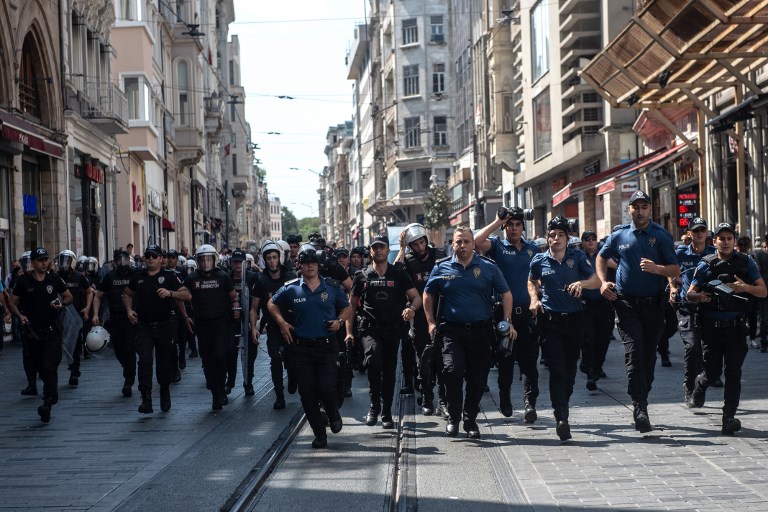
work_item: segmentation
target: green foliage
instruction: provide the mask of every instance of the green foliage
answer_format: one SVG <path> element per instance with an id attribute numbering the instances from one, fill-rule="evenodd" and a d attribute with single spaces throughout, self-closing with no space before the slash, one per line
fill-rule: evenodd
<path id="1" fill-rule="evenodd" d="M 298 231 L 301 235 L 303 240 L 307 240 L 308 234 L 314 232 L 319 232 L 320 224 L 319 217 L 306 217 L 298 220 L 299 231 Z"/>
<path id="2" fill-rule="evenodd" d="M 428 229 L 437 229 L 449 226 L 450 204 L 447 186 L 432 186 L 427 194 L 427 198 L 425 208 L 424 226 Z"/>
<path id="3" fill-rule="evenodd" d="M 289 234 L 294 234 L 299 232 L 299 224 L 294 214 L 288 207 L 282 206 L 281 211 L 281 215 L 282 231 L 284 238 Z"/>

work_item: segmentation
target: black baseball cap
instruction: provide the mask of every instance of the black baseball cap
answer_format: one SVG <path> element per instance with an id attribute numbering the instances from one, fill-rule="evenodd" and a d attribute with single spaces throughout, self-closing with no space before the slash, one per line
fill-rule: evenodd
<path id="1" fill-rule="evenodd" d="M 144 254 L 149 254 L 149 253 L 157 255 L 162 255 L 163 251 L 159 245 L 155 244 L 149 244 L 145 249 Z"/>
<path id="2" fill-rule="evenodd" d="M 725 222 L 721 223 L 719 223 L 714 229 L 714 235 L 716 236 L 723 231 L 729 231 L 733 234 L 735 235 L 736 233 L 734 226 L 732 224 Z"/>
<path id="3" fill-rule="evenodd" d="M 169 258 L 178 258 L 179 254 L 177 250 L 173 249 L 169 249 L 166 254 L 166 257 Z"/>
<path id="4" fill-rule="evenodd" d="M 699 217 L 695 217 L 690 220 L 688 226 L 688 230 L 693 231 L 700 228 L 708 229 L 707 223 L 703 218 Z"/>
<path id="5" fill-rule="evenodd" d="M 582 242 L 588 238 L 593 237 L 596 241 L 597 237 L 597 236 L 595 232 L 591 230 L 585 230 L 582 234 L 581 238 Z"/>
<path id="6" fill-rule="evenodd" d="M 373 238 L 370 245 L 373 246 L 379 244 L 389 247 L 389 241 L 387 237 L 383 235 L 377 235 L 373 237 Z"/>
<path id="7" fill-rule="evenodd" d="M 349 256 L 350 254 L 348 249 L 343 247 L 342 247 L 335 250 L 335 255 L 337 256 L 342 255 Z"/>
<path id="8" fill-rule="evenodd" d="M 246 260 L 246 256 L 245 252 L 241 249 L 240 248 L 236 248 L 233 252 L 230 258 L 230 260 L 234 262 L 239 261 L 241 262 Z"/>
<path id="9" fill-rule="evenodd" d="M 629 201 L 629 205 L 636 203 L 634 202 L 644 201 L 649 204 L 651 203 L 651 199 L 648 194 L 641 190 L 638 190 L 632 194 Z"/>
<path id="10" fill-rule="evenodd" d="M 49 255 L 46 249 L 42 247 L 37 247 L 32 251 L 31 256 L 31 260 L 39 260 L 48 259 Z"/>

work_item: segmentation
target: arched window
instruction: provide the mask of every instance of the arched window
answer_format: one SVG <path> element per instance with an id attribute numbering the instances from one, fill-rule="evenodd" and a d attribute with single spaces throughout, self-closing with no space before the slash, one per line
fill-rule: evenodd
<path id="1" fill-rule="evenodd" d="M 39 64 L 39 59 L 37 49 L 31 33 L 26 36 L 24 41 L 19 72 L 19 107 L 22 112 L 33 117 L 40 118 L 41 111 L 40 106 L 39 89 L 40 81 L 38 76 Z"/>
<path id="2" fill-rule="evenodd" d="M 189 89 L 189 64 L 185 61 L 180 61 L 177 65 L 177 80 L 178 102 L 178 112 L 176 119 L 179 126 L 190 126 L 190 120 Z"/>

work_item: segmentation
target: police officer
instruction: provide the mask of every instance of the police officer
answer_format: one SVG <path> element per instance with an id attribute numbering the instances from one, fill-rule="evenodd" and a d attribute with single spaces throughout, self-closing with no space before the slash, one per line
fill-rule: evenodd
<path id="1" fill-rule="evenodd" d="M 633 402 L 634 428 L 642 433 L 650 432 L 652 428 L 647 408 L 648 395 L 653 384 L 657 347 L 665 328 L 663 320 L 667 297 L 665 291 L 668 279 L 676 277 L 680 272 L 671 234 L 661 226 L 651 220 L 651 199 L 645 192 L 638 190 L 630 198 L 628 210 L 633 222 L 615 228 L 597 257 L 597 273 L 602 282 L 600 294 L 613 302 L 619 321 L 618 328 L 625 347 L 625 361 L 628 383 L 628 392 Z M 609 258 L 618 260 L 616 283 L 609 281 L 607 275 Z"/>
<path id="2" fill-rule="evenodd" d="M 360 327 L 365 360 L 364 364 L 367 368 L 371 403 L 366 419 L 366 425 L 371 426 L 375 425 L 380 413 L 383 428 L 388 429 L 395 428 L 391 411 L 396 376 L 397 358 L 403 322 L 407 322 L 414 318 L 416 311 L 421 308 L 421 299 L 410 277 L 403 266 L 399 264 L 392 265 L 388 264 L 389 242 L 385 236 L 377 235 L 372 240 L 370 247 L 372 264 L 355 274 L 351 295 L 351 304 L 362 308 L 362 321 Z M 347 344 L 354 343 L 351 318 L 347 325 Z M 406 301 L 411 303 L 406 308 Z"/>
<path id="3" fill-rule="evenodd" d="M 126 251 L 118 250 L 116 256 L 113 267 L 98 284 L 93 303 L 93 324 L 98 326 L 102 323 L 99 314 L 102 301 L 105 296 L 110 315 L 105 327 L 110 334 L 110 339 L 116 356 L 123 369 L 124 384 L 121 391 L 123 396 L 127 398 L 132 396 L 132 387 L 135 382 L 137 364 L 134 325 L 129 321 L 122 297 L 124 290 L 129 283 L 132 273 L 130 262 L 130 257 Z"/>
<path id="4" fill-rule="evenodd" d="M 696 377 L 702 372 L 703 368 L 700 337 L 694 323 L 697 305 L 687 300 L 687 292 L 690 287 L 695 270 L 703 257 L 717 252 L 715 248 L 706 243 L 708 229 L 706 221 L 699 216 L 690 220 L 687 233 L 691 240 L 690 245 L 681 245 L 676 251 L 681 270 L 681 275 L 670 280 L 671 294 L 671 300 L 678 306 L 676 311 L 678 330 L 684 345 L 684 381 L 683 385 L 684 395 L 684 403 L 689 407 L 693 407 L 692 394 L 695 384 Z"/>
<path id="5" fill-rule="evenodd" d="M 599 289 L 600 282 L 583 251 L 568 247 L 568 220 L 559 216 L 549 220 L 547 238 L 550 250 L 535 255 L 530 264 L 528 289 L 530 298 L 530 310 L 539 315 L 541 322 L 541 346 L 548 363 L 550 396 L 556 422 L 556 432 L 561 441 L 571 439 L 569 420 L 569 400 L 573 392 L 583 327 L 583 317 L 581 296 L 583 289 Z M 541 300 L 537 297 L 541 288 Z"/>
<path id="6" fill-rule="evenodd" d="M 191 304 L 195 314 L 194 321 L 188 321 L 194 325 L 198 340 L 198 347 L 202 361 L 206 384 L 212 395 L 212 410 L 221 410 L 228 402 L 226 389 L 227 381 L 227 370 L 232 351 L 236 350 L 233 340 L 233 320 L 240 317 L 238 293 L 232 280 L 226 272 L 218 267 L 218 253 L 213 246 L 205 244 L 198 247 L 194 253 L 199 268 L 184 280 L 183 286 L 191 296 Z"/>
<path id="7" fill-rule="evenodd" d="M 177 351 L 175 372 L 173 381 L 177 382 L 181 380 L 181 370 L 185 370 L 186 366 L 186 344 L 187 327 L 185 317 L 181 314 L 177 314 L 177 328 L 175 337 Z M 165 257 L 163 261 L 163 267 L 176 273 L 178 279 L 183 282 L 183 280 L 186 276 L 186 270 L 179 266 L 179 252 L 174 249 L 170 249 L 165 252 Z"/>
<path id="8" fill-rule="evenodd" d="M 445 258 L 445 251 L 430 246 L 427 231 L 423 225 L 415 223 L 408 226 L 400 235 L 400 251 L 395 259 L 396 262 L 404 261 L 405 267 L 421 298 L 427 281 L 437 260 Z M 425 382 L 420 378 L 424 374 L 429 374 L 433 372 L 422 372 L 421 366 L 423 361 L 425 348 L 430 341 L 428 326 L 423 308 L 419 308 L 413 318 L 413 336 L 411 340 L 416 355 L 418 387 L 422 392 L 421 401 L 422 413 L 427 416 L 434 413 L 434 382 Z M 447 407 L 445 401 L 445 388 L 441 371 L 438 375 L 438 413 L 447 417 Z M 406 247 L 411 252 L 405 252 Z M 436 362 L 431 361 L 434 367 Z"/>
<path id="9" fill-rule="evenodd" d="M 514 306 L 512 317 L 512 323 L 518 334 L 510 357 L 505 357 L 501 351 L 497 353 L 499 397 L 499 410 L 506 417 L 512 416 L 513 410 L 510 396 L 515 361 L 519 365 L 522 378 L 525 408 L 524 421 L 530 424 L 537 420 L 536 403 L 539 394 L 537 361 L 539 352 L 538 337 L 538 330 L 532 327 L 527 275 L 532 258 L 540 252 L 537 246 L 523 238 L 525 213 L 522 208 L 515 207 L 508 209 L 500 209 L 494 221 L 479 231 L 475 236 L 477 247 L 495 261 L 504 276 L 512 294 Z M 504 231 L 505 239 L 487 238 L 495 231 L 500 228 Z"/>
<path id="10" fill-rule="evenodd" d="M 584 340 L 582 348 L 582 363 L 586 369 L 587 377 L 586 388 L 594 392 L 597 388 L 597 381 L 604 376 L 603 366 L 605 362 L 612 332 L 615 324 L 615 313 L 609 301 L 601 295 L 599 289 L 585 289 L 582 294 L 584 309 L 583 321 L 584 329 Z M 591 230 L 585 230 L 581 236 L 582 248 L 590 265 L 595 269 L 599 250 L 596 233 Z"/>
<path id="11" fill-rule="evenodd" d="M 453 235 L 453 257 L 440 259 L 433 269 L 425 287 L 423 302 L 430 335 L 435 333 L 437 322 L 441 322 L 443 366 L 449 419 L 446 428 L 446 435 L 457 436 L 459 423 L 463 416 L 465 430 L 470 438 L 480 438 L 480 433 L 476 420 L 480 402 L 491 364 L 491 348 L 495 341 L 493 323 L 494 293 L 501 296 L 504 320 L 510 321 L 513 305 L 512 295 L 500 269 L 490 260 L 474 253 L 475 245 L 472 232 L 468 226 L 458 226 Z M 442 318 L 435 318 L 435 308 L 439 294 L 444 302 Z M 518 335 L 512 326 L 509 333 L 513 340 Z M 466 378 L 466 400 L 462 389 Z"/>
<path id="12" fill-rule="evenodd" d="M 156 359 L 156 373 L 160 391 L 161 410 L 166 413 L 171 407 L 170 384 L 174 376 L 176 352 L 174 336 L 176 335 L 175 300 L 189 300 L 188 290 L 181 290 L 181 285 L 176 274 L 172 271 L 162 268 L 161 249 L 158 245 L 150 244 L 145 249 L 144 258 L 147 267 L 132 274 L 123 292 L 123 300 L 128 319 L 135 327 L 135 345 L 138 358 L 138 379 L 142 402 L 138 409 L 141 414 L 153 414 L 152 398 L 153 366 L 153 358 Z"/>
<path id="13" fill-rule="evenodd" d="M 352 249 L 350 253 L 350 275 L 353 276 L 355 272 L 362 269 L 364 265 L 364 259 L 367 253 L 365 247 L 357 246 Z"/>
<path id="14" fill-rule="evenodd" d="M 339 344 L 340 357 L 339 364 L 339 379 L 338 386 L 340 407 L 345 397 L 352 397 L 351 385 L 353 377 L 353 373 L 351 361 L 351 346 L 348 347 L 345 340 L 348 332 L 345 325 L 336 333 Z M 340 266 L 352 277 L 355 273 L 350 266 L 350 253 L 348 249 L 342 247 L 335 249 L 334 254 Z M 353 317 L 353 328 L 355 322 Z"/>
<path id="15" fill-rule="evenodd" d="M 687 294 L 688 300 L 698 304 L 698 328 L 701 336 L 704 370 L 696 379 L 691 401 L 695 407 L 703 407 L 707 388 L 724 371 L 724 399 L 721 434 L 732 435 L 741 428 L 741 422 L 734 417 L 739 404 L 741 389 L 741 368 L 748 351 L 746 316 L 749 310 L 749 297 L 765 298 L 767 294 L 766 286 L 753 259 L 747 255 L 734 250 L 736 235 L 734 227 L 727 223 L 720 223 L 714 230 L 716 254 L 704 256 L 697 267 Z"/>
<path id="16" fill-rule="evenodd" d="M 277 410 L 285 409 L 284 384 L 283 376 L 285 367 L 288 374 L 288 389 L 291 394 L 295 393 L 297 384 L 295 370 L 290 363 L 289 355 L 286 349 L 286 343 L 280 331 L 280 327 L 267 308 L 267 304 L 272 295 L 287 282 L 296 279 L 296 273 L 286 266 L 282 251 L 276 244 L 270 243 L 263 246 L 261 250 L 265 266 L 264 271 L 259 274 L 251 293 L 250 318 L 253 342 L 257 343 L 261 333 L 265 332 L 267 336 L 267 350 L 270 357 L 270 370 L 276 396 L 273 408 Z M 253 397 L 254 392 L 252 384 L 253 372 L 253 364 L 250 362 L 245 394 Z M 251 351 L 256 352 L 256 344 Z"/>
<path id="17" fill-rule="evenodd" d="M 297 374 L 298 388 L 304 410 L 315 437 L 312 443 L 313 449 L 327 446 L 326 424 L 317 401 L 322 402 L 329 420 L 331 431 L 337 434 L 342 428 L 342 419 L 338 410 L 336 392 L 337 359 L 338 351 L 334 334 L 353 312 L 344 291 L 334 282 L 319 275 L 318 254 L 312 247 L 299 252 L 297 259 L 300 266 L 301 277 L 286 283 L 268 301 L 268 311 L 276 322 L 285 341 L 293 347 L 292 354 Z M 283 312 L 291 309 L 293 317 L 292 324 L 287 321 Z"/>
<path id="18" fill-rule="evenodd" d="M 240 248 L 236 248 L 232 253 L 230 260 L 231 267 L 228 274 L 233 283 L 238 296 L 239 303 L 243 305 L 242 296 L 242 272 L 245 272 L 245 281 L 250 294 L 258 275 L 254 272 L 246 269 L 247 254 Z M 228 396 L 234 387 L 236 382 L 238 354 L 239 354 L 240 328 L 240 321 L 233 322 L 232 330 L 233 334 L 232 339 L 233 346 L 230 352 L 227 367 L 227 378 L 225 386 L 225 390 Z M 252 350 L 248 350 L 248 359 L 247 366 L 252 374 L 258 346 L 253 346 Z M 243 376 L 243 383 L 244 389 L 249 381 L 247 376 Z M 248 334 L 250 339 L 250 327 Z M 255 342 L 258 343 L 258 337 Z"/>
<path id="19" fill-rule="evenodd" d="M 83 273 L 73 270 L 76 258 L 74 252 L 65 249 L 59 253 L 57 258 L 58 274 L 64 281 L 73 298 L 73 305 L 85 322 L 78 334 L 72 356 L 73 360 L 69 368 L 70 372 L 69 385 L 75 387 L 79 384 L 80 370 L 80 356 L 83 350 L 85 336 L 90 330 L 88 323 L 93 299 L 93 292 L 90 281 Z"/>
<path id="20" fill-rule="evenodd" d="M 25 365 L 25 371 L 34 367 L 32 384 L 36 383 L 34 373 L 38 372 L 43 382 L 43 404 L 38 407 L 38 414 L 44 423 L 50 422 L 52 406 L 58 402 L 58 367 L 62 358 L 62 345 L 61 332 L 57 322 L 61 310 L 64 306 L 72 303 L 72 296 L 63 280 L 57 275 L 48 272 L 50 258 L 45 248 L 39 247 L 32 251 L 30 256 L 32 268 L 31 272 L 23 274 L 15 281 L 8 308 L 19 320 L 22 327 L 23 349 L 30 361 L 30 366 Z"/>

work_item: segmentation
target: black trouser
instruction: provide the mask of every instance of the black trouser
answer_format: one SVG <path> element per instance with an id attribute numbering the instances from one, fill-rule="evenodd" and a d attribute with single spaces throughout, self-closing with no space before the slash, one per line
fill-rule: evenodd
<path id="1" fill-rule="evenodd" d="M 138 375 L 139 389 L 142 394 L 151 392 L 153 380 L 152 378 L 153 358 L 157 360 L 155 365 L 157 382 L 161 387 L 170 385 L 177 364 L 176 357 L 176 348 L 174 339 L 176 324 L 175 317 L 171 317 L 167 321 L 148 323 L 139 322 L 136 327 L 135 334 L 135 345 L 138 358 Z"/>
<path id="2" fill-rule="evenodd" d="M 335 334 L 339 353 L 339 357 L 337 361 L 338 372 L 337 373 L 337 398 L 339 409 L 343 405 L 345 392 L 349 389 L 351 390 L 351 384 L 353 376 L 351 361 L 348 361 L 348 355 L 352 352 L 347 350 L 347 346 L 345 341 L 346 335 L 346 328 L 343 322 L 340 329 Z"/>
<path id="3" fill-rule="evenodd" d="M 535 405 L 539 395 L 537 362 L 539 353 L 539 333 L 537 328 L 533 329 L 529 322 L 532 314 L 526 306 L 520 308 L 519 313 L 513 315 L 512 324 L 517 333 L 517 337 L 513 344 L 512 354 L 505 357 L 502 353 L 497 353 L 498 375 L 497 382 L 501 393 L 509 393 L 513 381 L 515 361 L 519 366 L 522 378 L 522 385 L 525 400 Z"/>
<path id="4" fill-rule="evenodd" d="M 677 319 L 674 307 L 671 302 L 666 301 L 664 309 L 664 330 L 659 340 L 657 348 L 657 353 L 663 358 L 669 358 L 670 353 L 669 348 L 670 347 L 669 340 L 677 331 Z"/>
<path id="5" fill-rule="evenodd" d="M 768 298 L 758 298 L 756 299 L 752 299 L 756 301 L 756 307 L 758 311 L 759 315 L 760 333 L 760 339 L 762 343 L 768 342 Z"/>
<path id="6" fill-rule="evenodd" d="M 427 383 L 421 379 L 422 372 L 421 367 L 425 348 L 431 341 L 429 333 L 428 326 L 423 309 L 420 308 L 415 314 L 413 321 L 414 336 L 411 341 L 413 345 L 417 357 L 416 361 L 417 365 L 417 380 L 423 396 L 423 403 L 428 403 L 434 401 L 434 389 L 435 381 Z M 439 352 L 433 352 L 433 358 L 432 363 L 434 368 L 433 373 L 438 384 L 438 396 L 439 400 L 445 400 L 445 388 L 443 380 L 442 365 L 442 357 L 439 357 Z"/>
<path id="7" fill-rule="evenodd" d="M 92 325 L 91 321 L 84 321 L 82 327 L 78 333 L 73 351 L 72 352 L 72 362 L 68 368 L 74 376 L 80 376 L 80 371 L 79 371 L 81 360 L 81 355 L 85 352 L 84 342 L 85 338 L 91 329 Z"/>
<path id="8" fill-rule="evenodd" d="M 381 406 L 383 414 L 391 414 L 396 376 L 397 356 L 400 343 L 401 330 L 399 324 L 388 329 L 382 328 L 366 327 L 362 333 L 362 342 L 364 353 L 364 365 L 368 368 L 367 372 L 370 389 L 371 404 L 375 409 Z"/>
<path id="9" fill-rule="evenodd" d="M 402 369 L 404 386 L 414 386 L 417 373 L 417 360 L 416 351 L 409 335 L 410 328 L 410 324 L 406 322 L 400 322 L 397 328 L 400 332 L 400 337 L 403 342 L 401 346 L 401 353 Z"/>
<path id="10" fill-rule="evenodd" d="M 110 338 L 114 351 L 116 357 L 123 369 L 123 376 L 125 380 L 125 384 L 133 385 L 136 377 L 137 357 L 136 352 L 135 331 L 134 325 L 130 323 L 126 316 L 120 316 L 110 315 L 110 319 L 106 322 L 105 327 L 110 334 Z"/>
<path id="11" fill-rule="evenodd" d="M 583 324 L 584 340 L 582 348 L 582 363 L 587 367 L 589 376 L 596 380 L 602 372 L 610 342 L 610 337 L 614 327 L 615 313 L 609 302 L 587 301 L 584 309 Z"/>
<path id="12" fill-rule="evenodd" d="M 329 419 L 333 421 L 339 417 L 336 395 L 337 361 L 338 354 L 336 344 L 332 343 L 322 347 L 303 346 L 300 341 L 291 349 L 291 358 L 296 369 L 298 389 L 303 407 L 308 421 L 316 436 L 325 435 L 325 422 L 320 410 L 319 402 L 321 402 Z"/>
<path id="13" fill-rule="evenodd" d="M 276 391 L 282 391 L 284 388 L 284 381 L 283 377 L 284 371 L 284 367 L 288 372 L 292 371 L 289 366 L 290 360 L 287 346 L 280 330 L 276 327 L 268 327 L 266 332 L 267 334 L 267 349 L 270 360 L 270 369 L 272 381 Z M 250 375 L 252 379 L 252 367 L 251 365 Z"/>
<path id="14" fill-rule="evenodd" d="M 58 400 L 58 368 L 61 362 L 63 354 L 61 332 L 54 326 L 34 327 L 34 335 L 27 329 L 22 328 L 24 349 L 29 359 L 29 363 L 25 360 L 25 371 L 30 384 L 34 386 L 36 379 L 35 373 L 39 373 L 41 379 L 43 383 L 43 399 L 55 404 Z"/>
<path id="15" fill-rule="evenodd" d="M 462 418 L 466 421 L 475 421 L 479 412 L 481 398 L 486 384 L 491 362 L 491 347 L 495 340 L 495 334 L 492 324 L 489 320 L 486 325 L 468 328 L 448 323 L 443 324 L 443 338 L 442 345 L 443 367 L 446 389 L 446 399 L 451 423 L 457 424 Z M 466 392 L 462 389 L 466 379 Z"/>
<path id="16" fill-rule="evenodd" d="M 236 350 L 233 340 L 235 339 L 232 330 L 232 321 L 228 317 L 206 319 L 196 318 L 196 329 L 198 340 L 198 349 L 201 357 L 207 386 L 214 397 L 224 398 L 225 394 L 224 388 L 227 383 L 227 375 L 228 365 L 231 360 L 231 351 Z"/>
<path id="17" fill-rule="evenodd" d="M 745 327 L 716 327 L 706 319 L 700 317 L 699 321 L 704 369 L 704 373 L 699 380 L 700 384 L 705 388 L 720 377 L 721 372 L 724 376 L 724 410 L 728 409 L 735 413 L 740 401 L 742 366 L 748 351 Z"/>
<path id="18" fill-rule="evenodd" d="M 618 328 L 625 350 L 625 362 L 628 384 L 628 393 L 634 402 L 646 402 L 654 380 L 657 346 L 665 328 L 664 317 L 665 302 L 661 297 L 646 304 L 633 303 L 628 299 L 620 297 L 615 302 L 616 313 L 619 321 Z"/>
<path id="19" fill-rule="evenodd" d="M 240 324 L 239 320 L 234 322 L 230 320 L 230 346 L 227 353 L 226 380 L 226 385 L 231 387 L 235 386 L 237 374 L 238 364 L 239 346 L 240 338 L 238 334 L 240 330 Z"/>
<path id="20" fill-rule="evenodd" d="M 26 378 L 30 387 L 36 388 L 37 382 L 38 369 L 33 352 L 33 348 L 30 344 L 31 342 L 27 335 L 27 329 L 23 326 L 21 327 L 22 357 L 22 362 Z"/>
<path id="21" fill-rule="evenodd" d="M 556 421 L 569 419 L 569 401 L 573 391 L 581 346 L 583 323 L 583 313 L 572 313 L 565 317 L 550 317 L 545 313 L 542 322 L 541 347 L 548 363 L 550 396 Z"/>
<path id="22" fill-rule="evenodd" d="M 684 345 L 684 389 L 686 393 L 692 393 L 695 385 L 696 377 L 703 371 L 701 339 L 698 332 L 694 324 L 694 317 L 686 307 L 682 306 L 677 310 L 678 327 L 678 331 Z"/>

